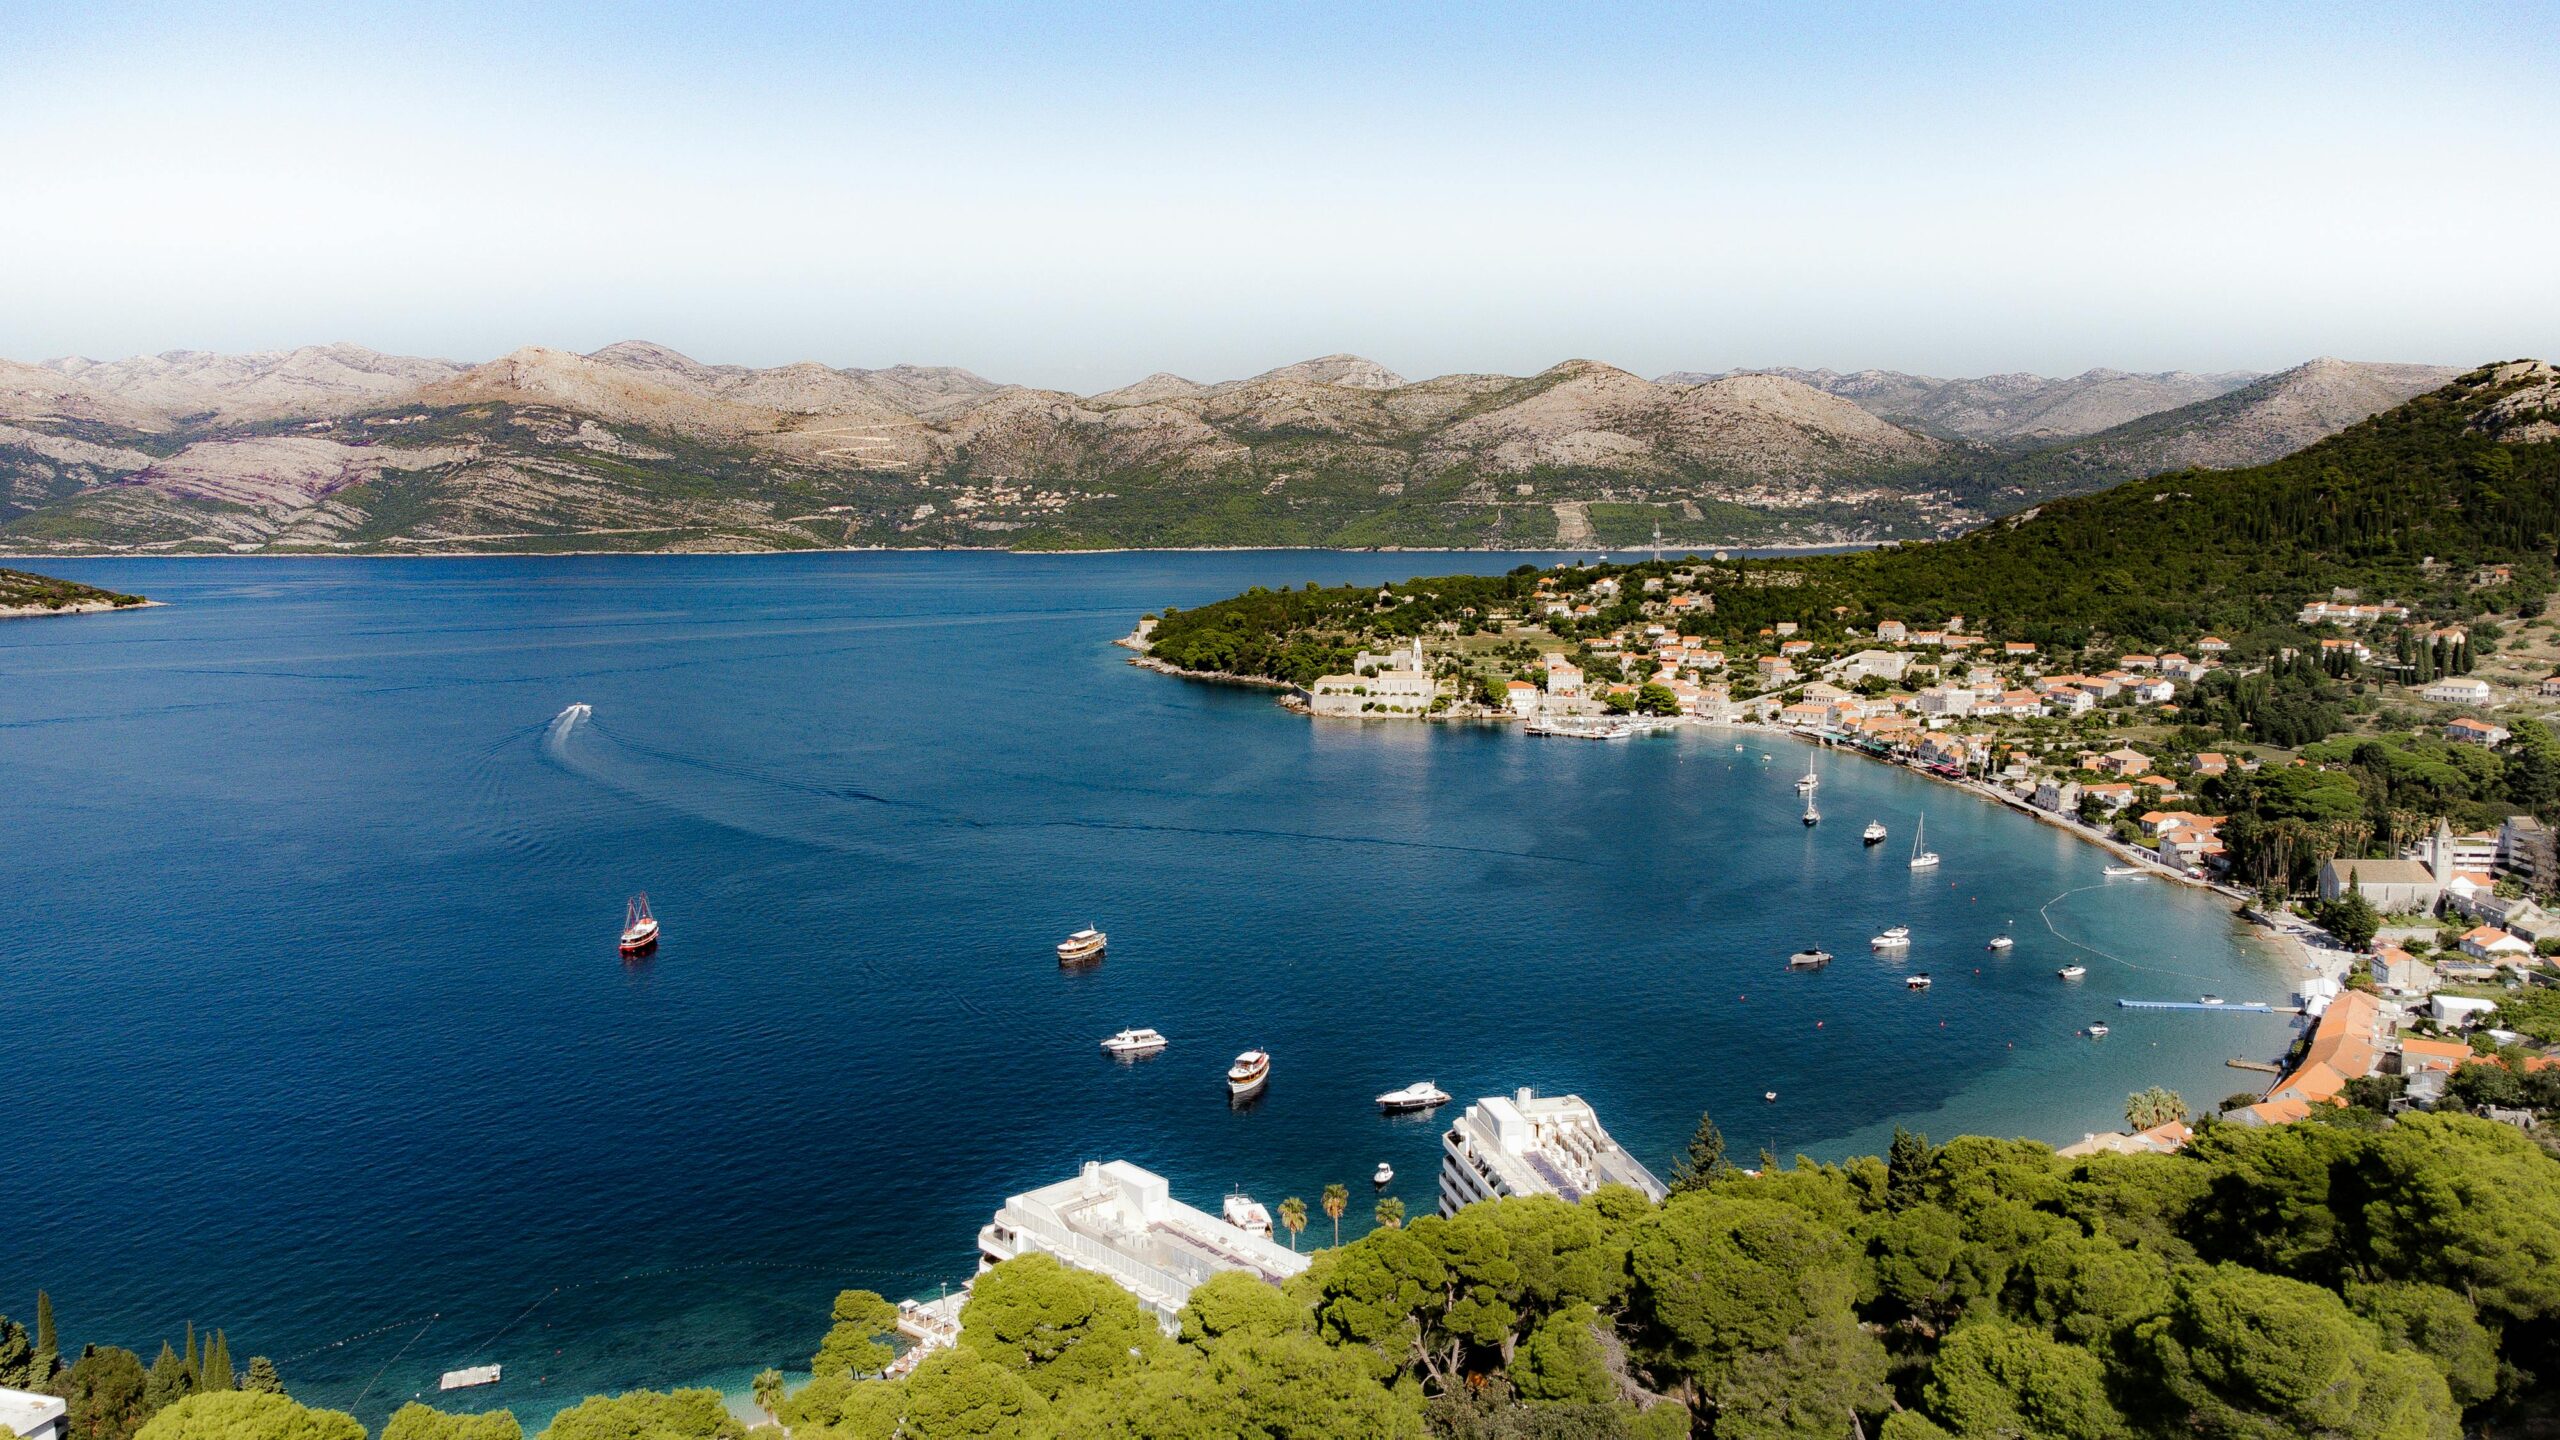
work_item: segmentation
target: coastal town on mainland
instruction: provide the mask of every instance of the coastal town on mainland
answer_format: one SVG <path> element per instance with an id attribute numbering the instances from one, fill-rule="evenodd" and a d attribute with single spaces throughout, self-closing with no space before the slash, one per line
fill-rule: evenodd
<path id="1" fill-rule="evenodd" d="M 2503 1000 L 2552 983 L 2560 945 L 2560 865 L 2550 827 L 2525 812 L 2457 832 L 2442 814 L 2398 837 L 2393 854 L 2354 856 L 2356 837 L 2338 831 L 2304 887 L 2238 867 L 2207 793 L 2222 779 L 2328 767 L 2317 744 L 2199 743 L 2185 712 L 2201 685 L 2305 665 L 2362 683 L 2384 725 L 2439 752 L 2509 753 L 2560 709 L 2560 641 L 2548 621 L 2433 623 L 2396 601 L 2341 592 L 2303 604 L 2282 644 L 2199 632 L 2173 648 L 2062 651 L 1984 633 L 1963 615 L 1823 627 L 1777 620 L 1739 639 L 1717 631 L 1715 586 L 1740 574 L 1694 558 L 1671 564 L 1566 563 L 1538 573 L 1523 602 L 1400 627 L 1393 612 L 1415 602 L 1410 587 L 1380 587 L 1375 598 L 1393 642 L 1356 650 L 1349 667 L 1288 689 L 1283 704 L 1322 721 L 1517 723 L 1530 734 L 1602 742 L 1692 725 L 1781 734 L 1899 765 L 2080 835 L 2152 877 L 2213 889 L 2300 963 L 2301 1037 L 2262 1094 L 2227 1097 L 2219 1119 L 2277 1125 L 2347 1101 L 2350 1085 L 2382 1087 L 2393 1109 L 2442 1104 L 2450 1077 L 2468 1066 L 2529 1072 L 2560 1065 L 2560 1055 L 2497 1022 Z M 2183 1115 L 2136 1130 L 2088 1137 L 2065 1151 L 2175 1149 L 2191 1132 Z M 2513 582 L 2511 567 L 2485 565 L 2469 582 L 2480 590 Z M 1155 669 L 1190 674 L 1146 655 L 1152 618 L 1125 642 Z M 2532 1113 L 2488 1105 L 2483 1112 L 2530 1129 Z M 2475 660 L 2474 626 L 2488 630 L 2490 665 Z"/>

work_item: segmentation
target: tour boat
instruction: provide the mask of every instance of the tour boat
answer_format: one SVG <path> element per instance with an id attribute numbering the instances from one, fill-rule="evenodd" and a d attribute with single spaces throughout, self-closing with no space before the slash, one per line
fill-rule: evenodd
<path id="1" fill-rule="evenodd" d="M 1909 861 L 1909 867 L 1914 870 L 1934 868 L 1940 864 L 1940 856 L 1935 852 L 1924 849 L 1925 815 L 1916 824 L 1913 854 Z"/>
<path id="2" fill-rule="evenodd" d="M 2003 934 L 1992 938 L 1987 944 L 1987 949 L 1994 951 L 2004 951 L 2010 949 L 2014 944 L 2014 939 L 2010 936 Z"/>
<path id="3" fill-rule="evenodd" d="M 1930 988 L 1932 978 L 1925 972 L 1921 972 L 1906 977 L 1904 982 L 1908 990 L 1924 990 Z"/>
<path id="4" fill-rule="evenodd" d="M 1384 1187 L 1393 1180 L 1394 1173 L 1390 1164 L 1382 1161 L 1377 1167 L 1373 1175 L 1373 1186 Z"/>
<path id="5" fill-rule="evenodd" d="M 1088 927 L 1071 934 L 1056 947 L 1059 964 L 1066 965 L 1102 959 L 1107 946 L 1107 935 L 1099 929 Z"/>
<path id="6" fill-rule="evenodd" d="M 2094 1023 L 2086 1028 L 2086 1034 L 2091 1038 L 2102 1038 L 2110 1033 L 2110 1027 L 2103 1023 Z"/>
<path id="7" fill-rule="evenodd" d="M 1790 969 L 1815 969 L 1827 965 L 1834 958 L 1830 952 L 1818 949 L 1807 949 L 1796 952 L 1790 956 L 1788 963 Z"/>
<path id="8" fill-rule="evenodd" d="M 1269 1209 L 1241 1192 L 1226 1196 L 1221 1217 L 1230 1225 L 1251 1234 L 1267 1239 L 1273 1235 L 1273 1224 Z"/>
<path id="9" fill-rule="evenodd" d="M 2102 872 L 2106 877 L 2115 878 L 2138 876 L 2144 872 L 2139 865 L 2110 865 L 2104 867 Z"/>
<path id="10" fill-rule="evenodd" d="M 1811 827 L 1817 825 L 1821 818 L 1818 810 L 1815 805 L 1812 792 L 1806 791 L 1806 801 L 1802 819 L 1804 826 Z"/>
<path id="11" fill-rule="evenodd" d="M 1910 943 L 1910 932 L 1908 927 L 1896 926 L 1888 929 L 1871 939 L 1871 947 L 1879 949 L 1907 948 Z"/>
<path id="12" fill-rule="evenodd" d="M 2068 980 L 2074 980 L 2084 977 L 2087 972 L 2085 966 L 2078 964 L 2072 964 L 2060 968 L 2057 972 L 2058 977 Z"/>
<path id="13" fill-rule="evenodd" d="M 646 894 L 635 894 L 627 903 L 625 925 L 620 935 L 619 948 L 623 955 L 645 954 L 656 946 L 660 933 L 660 925 L 651 913 Z"/>
<path id="14" fill-rule="evenodd" d="M 1427 1110 L 1448 1102 L 1451 1097 L 1432 1082 L 1426 1081 L 1378 1095 L 1375 1102 L 1383 1112 L 1394 1113 Z"/>
<path id="15" fill-rule="evenodd" d="M 1169 1042 L 1161 1032 L 1152 1028 L 1133 1028 L 1120 1031 L 1100 1042 L 1101 1049 L 1117 1058 L 1129 1058 L 1156 1053 L 1166 1048 Z"/>
<path id="16" fill-rule="evenodd" d="M 1888 835 L 1887 828 L 1879 821 L 1871 821 L 1862 831 L 1862 840 L 1865 845 L 1871 846 L 1882 842 Z"/>
<path id="17" fill-rule="evenodd" d="M 1232 1098 L 1243 1098 L 1259 1092 L 1267 1084 L 1272 1058 L 1264 1051 L 1255 1048 L 1239 1055 L 1227 1074 L 1226 1081 Z"/>

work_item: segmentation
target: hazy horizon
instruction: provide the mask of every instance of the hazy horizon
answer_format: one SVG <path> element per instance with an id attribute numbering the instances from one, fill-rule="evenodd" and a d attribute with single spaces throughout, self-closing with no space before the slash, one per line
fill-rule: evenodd
<path id="1" fill-rule="evenodd" d="M 13 358 L 282 349 L 344 337 L 385 352 L 485 360 L 532 342 L 580 352 L 643 337 L 714 364 L 955 365 L 1001 380 L 1093 393 L 1161 370 L 1214 382 L 1333 352 L 1361 353 L 1405 375 L 1530 371 L 1583 356 L 1645 374 L 1786 366 L 1931 374 L 2278 371 L 2315 356 L 2458 365 L 2560 350 L 2560 278 L 2519 239 L 2560 233 L 2537 114 L 2560 89 L 2560 39 L 2517 7 L 2165 6 L 2105 13 L 1975 5 L 1771 11 L 1110 7 L 1040 4 L 842 12 L 823 7 L 381 5 L 358 13 L 289 2 L 234 16 L 157 3 L 14 6 L 0 17 L 0 141 L 10 156 L 14 224 L 0 227 L 0 264 L 16 282 L 0 345 Z"/>

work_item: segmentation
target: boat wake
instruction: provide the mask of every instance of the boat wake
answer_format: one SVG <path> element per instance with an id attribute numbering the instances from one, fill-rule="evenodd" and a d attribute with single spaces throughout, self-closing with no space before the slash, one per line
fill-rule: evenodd
<path id="1" fill-rule="evenodd" d="M 592 717 L 592 707 L 585 703 L 573 703 L 562 710 L 550 721 L 545 731 L 545 744 L 556 750 L 565 745 L 574 732 Z"/>

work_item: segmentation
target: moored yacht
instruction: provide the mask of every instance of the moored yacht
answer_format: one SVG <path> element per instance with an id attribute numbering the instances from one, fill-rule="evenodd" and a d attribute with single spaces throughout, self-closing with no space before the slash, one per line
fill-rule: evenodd
<path id="1" fill-rule="evenodd" d="M 1065 965 L 1082 963 L 1103 958 L 1107 945 L 1107 935 L 1097 928 L 1087 927 L 1071 934 L 1056 947 L 1059 963 Z"/>
<path id="2" fill-rule="evenodd" d="M 1240 1193 L 1232 1193 L 1225 1197 L 1221 1216 L 1229 1225 L 1267 1240 L 1273 1236 L 1273 1221 L 1268 1208 L 1248 1195 Z"/>
<path id="3" fill-rule="evenodd" d="M 1887 827 L 1880 821 L 1870 821 L 1863 831 L 1861 837 L 1864 844 L 1870 846 L 1881 843 L 1888 835 Z"/>
<path id="4" fill-rule="evenodd" d="M 1100 1042 L 1101 1049 L 1115 1057 L 1129 1058 L 1156 1053 L 1166 1048 L 1169 1042 L 1161 1032 L 1152 1028 L 1133 1028 L 1120 1031 Z"/>
<path id="5" fill-rule="evenodd" d="M 2110 1033 L 2110 1027 L 2103 1023 L 2094 1023 L 2087 1027 L 2085 1033 L 2091 1038 L 2103 1038 Z"/>
<path id="6" fill-rule="evenodd" d="M 1904 982 L 1908 990 L 1924 990 L 1931 987 L 1931 976 L 1925 971 L 1907 976 Z"/>
<path id="7" fill-rule="evenodd" d="M 619 949 L 624 956 L 644 955 L 657 945 L 660 933 L 659 922 L 651 913 L 647 896 L 643 893 L 632 896 L 626 905 L 626 923 L 620 935 Z"/>
<path id="8" fill-rule="evenodd" d="M 1373 1174 L 1373 1185 L 1382 1188 L 1393 1181 L 1394 1175 L 1393 1169 L 1389 1163 L 1381 1161 Z"/>
<path id="9" fill-rule="evenodd" d="M 1888 949 L 1907 948 L 1910 943 L 1910 932 L 1907 926 L 1895 926 L 1888 929 L 1871 939 L 1871 947 L 1878 949 Z"/>
<path id="10" fill-rule="evenodd" d="M 2075 980 L 2084 977 L 2087 972 L 2085 966 L 2075 963 L 2060 968 L 2057 972 L 2058 977 L 2067 980 Z"/>
<path id="11" fill-rule="evenodd" d="M 1395 1113 L 1425 1110 L 1447 1103 L 1451 1097 L 1431 1080 L 1422 1082 L 1384 1093 L 1376 1097 L 1376 1103 L 1382 1112 Z"/>
<path id="12" fill-rule="evenodd" d="M 1265 1050 L 1253 1049 L 1240 1054 L 1228 1072 L 1226 1079 L 1231 1098 L 1243 1098 L 1258 1093 L 1267 1084 L 1272 1059 Z"/>
<path id="13" fill-rule="evenodd" d="M 1798 951 L 1789 957 L 1788 966 L 1792 969 L 1817 969 L 1829 964 L 1834 957 L 1831 953 L 1817 948 Z"/>
<path id="14" fill-rule="evenodd" d="M 2004 934 L 1993 937 L 1988 943 L 1986 948 L 1993 951 L 2006 951 L 2014 946 L 2014 938 L 2008 935 Z"/>

